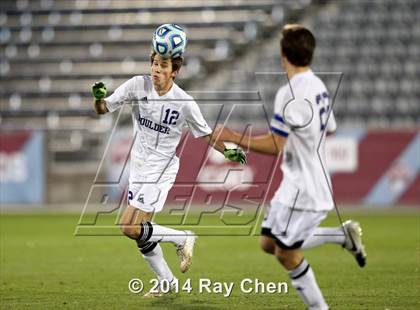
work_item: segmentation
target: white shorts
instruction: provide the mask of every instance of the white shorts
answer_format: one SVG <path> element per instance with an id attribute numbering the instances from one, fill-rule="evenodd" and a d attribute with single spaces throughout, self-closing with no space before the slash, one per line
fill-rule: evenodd
<path id="1" fill-rule="evenodd" d="M 145 212 L 160 212 L 163 208 L 169 191 L 172 187 L 175 181 L 178 172 L 179 162 L 177 158 L 165 162 L 163 169 L 160 163 L 147 162 L 147 163 L 136 161 L 131 162 L 129 183 L 128 200 L 128 204 Z"/>
<path id="2" fill-rule="evenodd" d="M 317 211 L 299 210 L 280 204 L 271 203 L 271 205 L 267 208 L 262 225 L 262 230 L 261 234 L 275 239 L 278 246 L 283 249 L 296 249 L 300 248 L 304 241 L 313 234 L 315 230 L 323 220 L 327 217 L 328 211 Z"/>

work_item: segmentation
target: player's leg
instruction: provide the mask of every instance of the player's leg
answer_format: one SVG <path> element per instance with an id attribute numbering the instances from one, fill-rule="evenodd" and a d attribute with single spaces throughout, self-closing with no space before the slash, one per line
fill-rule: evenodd
<path id="1" fill-rule="evenodd" d="M 167 242 L 172 243 L 178 247 L 184 245 L 188 236 L 192 234 L 190 232 L 177 230 L 167 227 L 153 223 L 149 220 L 141 223 L 140 224 L 136 235 L 138 240 L 142 240 L 145 242 Z"/>
<path id="2" fill-rule="evenodd" d="M 173 183 L 168 182 L 157 183 L 135 184 L 130 185 L 129 196 L 129 205 L 146 213 L 156 213 L 162 211 L 168 193 Z M 129 231 L 135 233 L 130 237 L 141 240 L 145 242 L 169 242 L 174 244 L 177 246 L 182 246 L 186 241 L 189 234 L 185 231 L 177 230 L 154 223 L 152 223 L 151 218 L 140 222 L 138 227 L 133 227 L 134 231 Z"/>
<path id="3" fill-rule="evenodd" d="M 306 239 L 302 246 L 304 250 L 320 246 L 326 244 L 337 244 L 342 246 L 345 244 L 346 238 L 345 233 L 341 227 L 317 227 L 314 232 L 313 235 Z"/>
<path id="4" fill-rule="evenodd" d="M 266 236 L 270 235 L 275 241 L 275 249 L 274 254 L 279 262 L 287 271 L 291 280 L 292 286 L 295 288 L 308 309 L 314 309 L 323 310 L 328 308 L 316 281 L 313 271 L 308 263 L 304 258 L 300 251 L 301 246 L 308 237 L 311 236 L 316 228 L 326 216 L 327 212 L 320 212 L 320 213 L 290 208 L 280 204 L 274 204 L 274 208 L 270 215 L 272 218 L 270 231 L 265 233 Z"/>
<path id="5" fill-rule="evenodd" d="M 276 244 L 275 251 L 275 255 L 278 260 L 287 271 L 291 280 L 292 285 L 296 290 L 303 301 L 309 310 L 325 310 L 329 309 L 317 284 L 313 270 L 309 264 L 298 249 L 286 249 L 282 248 Z"/>
<path id="6" fill-rule="evenodd" d="M 343 228 L 346 233 L 346 241 L 344 246 L 355 258 L 360 267 L 364 267 L 366 264 L 366 258 L 367 254 L 364 245 L 362 241 L 362 229 L 359 223 L 354 221 L 349 220 L 343 223 Z"/>
<path id="7" fill-rule="evenodd" d="M 180 268 L 181 272 L 185 273 L 190 267 L 192 263 L 193 249 L 195 244 L 196 236 L 193 232 L 189 231 L 183 231 L 177 230 L 150 222 L 151 221 L 146 221 L 139 224 L 141 228 L 137 238 L 137 243 L 149 244 L 153 244 L 163 242 L 167 242 L 172 243 L 176 246 L 177 254 L 180 258 Z"/>
<path id="8" fill-rule="evenodd" d="M 263 251 L 269 254 L 270 254 L 274 255 L 275 251 L 275 241 L 273 238 L 263 235 L 260 238 L 260 245 Z"/>
<path id="9" fill-rule="evenodd" d="M 146 212 L 139 209 L 130 205 L 128 205 L 124 211 L 121 217 L 119 222 L 120 228 L 124 235 L 134 240 L 136 240 L 140 234 L 141 227 L 141 223 L 150 221 L 152 219 L 154 212 Z"/>
<path id="10" fill-rule="evenodd" d="M 366 258 L 367 254 L 361 238 L 362 234 L 362 230 L 359 223 L 350 220 L 343 223 L 342 227 L 318 227 L 310 237 L 306 239 L 302 246 L 304 250 L 319 246 L 326 244 L 336 244 L 340 245 L 346 249 L 354 256 L 360 267 L 363 267 L 366 263 Z"/>
<path id="11" fill-rule="evenodd" d="M 146 261 L 159 280 L 166 280 L 170 283 L 177 281 L 164 258 L 162 250 L 159 244 L 155 242 L 143 242 L 135 237 L 139 235 L 140 225 L 141 223 L 149 221 L 152 219 L 153 213 L 149 212 L 145 212 L 129 205 L 124 212 L 120 220 L 121 229 L 124 234 L 128 237 L 135 240 L 142 256 Z"/>
<path id="12" fill-rule="evenodd" d="M 264 252 L 274 255 L 275 251 L 275 237 L 271 234 L 271 229 L 273 225 L 276 221 L 276 212 L 277 207 L 270 204 L 271 205 L 268 205 L 265 211 L 264 218 L 262 223 L 261 236 L 259 240 L 260 246 Z"/>
<path id="13" fill-rule="evenodd" d="M 138 227 L 134 227 L 135 231 L 130 231 L 134 234 L 130 236 L 135 239 L 140 243 L 144 244 L 149 243 L 153 244 L 155 243 L 166 242 L 173 243 L 177 249 L 177 253 L 180 258 L 180 270 L 184 273 L 189 269 L 192 263 L 193 252 L 196 236 L 190 231 L 186 231 L 178 230 L 167 227 L 151 222 L 151 219 L 139 222 Z M 156 183 L 148 183 L 137 186 L 133 184 L 131 187 L 131 193 L 129 201 L 130 205 L 144 212 L 152 213 L 155 212 L 160 212 L 163 208 L 168 193 L 172 185 L 176 175 L 174 175 L 173 180 L 169 179 L 164 182 Z"/>

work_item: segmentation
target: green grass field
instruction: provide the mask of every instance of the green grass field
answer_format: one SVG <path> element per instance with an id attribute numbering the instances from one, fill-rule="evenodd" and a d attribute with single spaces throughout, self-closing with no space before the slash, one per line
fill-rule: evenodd
<path id="1" fill-rule="evenodd" d="M 170 245 L 163 245 L 167 260 L 181 283 L 190 277 L 192 281 L 193 292 L 168 295 L 162 298 L 149 300 L 128 291 L 128 281 L 132 278 L 139 278 L 147 282 L 154 277 L 132 241 L 122 237 L 75 237 L 73 234 L 79 219 L 79 215 L 8 215 L 4 214 L 0 217 L 1 249 L 0 290 L 1 309 L 199 309 L 304 309 L 303 305 L 290 285 L 288 294 L 244 294 L 239 289 L 239 282 L 245 278 L 258 279 L 265 282 L 279 282 L 288 281 L 288 277 L 274 258 L 262 252 L 258 246 L 258 237 L 236 236 L 202 236 L 198 239 L 192 268 L 187 274 L 180 274 L 174 247 Z M 420 309 L 419 297 L 420 291 L 419 263 L 420 225 L 418 213 L 359 213 L 350 214 L 352 218 L 360 221 L 364 230 L 364 238 L 368 252 L 368 265 L 363 269 L 359 268 L 352 257 L 338 246 L 330 245 L 308 251 L 305 255 L 315 271 L 320 286 L 331 309 Z M 198 278 L 209 278 L 215 281 L 235 282 L 235 286 L 231 296 L 225 299 L 221 294 L 197 293 Z M 332 216 L 323 225 L 338 223 L 336 217 Z"/>

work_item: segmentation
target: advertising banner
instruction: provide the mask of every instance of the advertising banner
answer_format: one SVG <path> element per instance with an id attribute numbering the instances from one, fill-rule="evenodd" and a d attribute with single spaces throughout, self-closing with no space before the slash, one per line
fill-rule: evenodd
<path id="1" fill-rule="evenodd" d="M 378 131 L 353 128 L 341 128 L 332 137 L 327 137 L 326 146 L 327 169 L 331 175 L 334 197 L 337 203 L 386 206 L 402 204 L 420 206 L 420 195 L 418 191 L 420 187 L 420 135 L 416 130 L 392 131 Z M 257 207 L 262 203 L 268 203 L 279 185 L 282 177 L 280 168 L 281 157 L 258 154 L 254 152 L 248 152 L 248 165 L 242 166 L 226 161 L 222 155 L 207 146 L 201 139 L 194 139 L 190 134 L 186 134 L 181 141 L 177 152 L 180 159 L 180 169 L 175 183 L 168 197 L 168 203 L 183 203 L 208 204 L 217 209 L 223 205 L 250 204 Z M 120 184 L 119 188 L 126 187 L 129 167 L 127 156 L 132 140 L 130 132 L 124 131 L 115 135 L 110 146 L 111 151 L 107 175 Z M 120 170 L 125 166 L 124 173 Z"/>

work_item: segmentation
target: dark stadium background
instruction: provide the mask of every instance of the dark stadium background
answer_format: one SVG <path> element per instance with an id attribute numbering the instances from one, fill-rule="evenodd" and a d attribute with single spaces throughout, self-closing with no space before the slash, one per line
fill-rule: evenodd
<path id="1" fill-rule="evenodd" d="M 148 74 L 152 32 L 161 23 L 177 23 L 185 28 L 189 39 L 184 65 L 176 82 L 196 99 L 210 125 L 225 123 L 230 127 L 254 133 L 266 131 L 273 111 L 273 101 L 276 90 L 287 81 L 279 63 L 279 34 L 284 23 L 302 23 L 313 31 L 317 40 L 313 69 L 326 83 L 333 101 L 333 108 L 339 128 L 335 136 L 327 142 L 333 185 L 338 211 L 332 213 L 329 224 L 336 225 L 341 217 L 354 216 L 362 222 L 368 242 L 369 266 L 377 266 L 359 273 L 342 287 L 353 286 L 351 292 L 337 291 L 333 309 L 351 309 L 338 301 L 351 295 L 355 300 L 352 309 L 414 309 L 419 291 L 420 129 L 420 3 L 414 0 L 355 1 L 197 0 L 16 0 L 3 0 L 0 4 L 0 169 L 1 238 L 0 261 L 1 309 L 64 307 L 54 289 L 60 281 L 53 282 L 43 290 L 34 289 L 37 278 L 48 277 L 49 271 L 40 267 L 45 261 L 42 255 L 67 239 L 68 245 L 76 242 L 78 251 L 67 248 L 69 257 L 76 255 L 82 261 L 97 262 L 95 246 L 106 256 L 113 250 L 99 246 L 108 238 L 91 239 L 73 236 L 83 225 L 95 228 L 86 232 L 91 234 L 110 226 L 113 234 L 119 232 L 113 221 L 118 217 L 117 207 L 125 205 L 127 155 L 132 141 L 131 120 L 128 106 L 115 115 L 96 116 L 92 108 L 91 83 L 103 80 L 111 91 L 135 74 Z M 180 173 L 161 219 L 170 224 L 199 226 L 211 223 L 215 228 L 205 234 L 235 234 L 234 224 L 243 227 L 239 234 L 245 235 L 255 233 L 265 207 L 281 179 L 277 158 L 249 153 L 249 166 L 239 167 L 228 163 L 186 134 L 178 150 L 181 160 Z M 65 305 L 77 308 L 85 302 L 85 308 L 99 307 L 100 302 L 85 300 L 75 304 L 75 295 L 70 295 Z M 391 279 L 384 278 L 392 262 L 402 265 L 406 257 L 406 266 Z M 18 282 L 23 279 L 33 289 L 38 299 L 32 300 L 24 294 Z M 252 301 L 237 296 L 229 307 L 251 307 Z M 353 289 L 363 277 L 369 278 L 360 286 L 365 292 L 379 283 L 377 290 L 367 294 Z M 118 288 L 124 291 L 125 305 L 130 308 L 134 303 L 126 293 L 124 278 Z M 321 249 L 313 257 L 314 262 L 326 262 Z M 295 295 L 285 301 L 296 308 L 301 307 Z M 131 260 L 136 253 L 125 244 L 124 253 Z M 187 296 L 180 299 L 194 309 L 195 303 Z M 202 237 L 202 246 L 216 242 L 210 237 Z M 269 279 L 272 266 L 259 270 Z M 267 305 L 273 307 L 279 302 L 271 295 Z M 260 254 L 256 240 L 252 239 L 253 252 Z M 395 298 L 386 299 L 394 289 L 391 284 L 396 286 Z M 67 269 L 57 265 L 61 273 L 68 275 Z M 115 247 L 124 242 L 111 238 Z M 245 250 L 250 239 L 241 239 Z M 33 264 L 40 274 L 35 274 L 28 263 Z M 92 291 L 93 295 L 100 299 L 105 295 Z M 321 282 L 327 283 L 329 268 Z M 215 302 L 214 308 L 223 308 L 222 304 Z M 84 242 L 93 245 L 87 251 Z M 237 254 L 238 260 L 245 260 L 243 255 Z M 102 223 L 96 216 L 107 218 Z M 331 263 L 338 271 L 342 267 Z"/>

